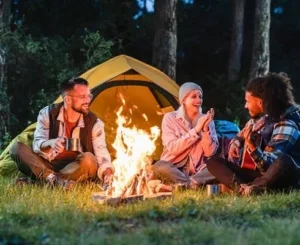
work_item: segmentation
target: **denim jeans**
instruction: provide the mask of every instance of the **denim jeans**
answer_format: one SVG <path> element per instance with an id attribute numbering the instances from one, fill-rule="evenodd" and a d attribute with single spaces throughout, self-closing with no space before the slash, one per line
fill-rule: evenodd
<path id="1" fill-rule="evenodd" d="M 217 179 L 208 171 L 209 170 L 205 167 L 192 176 L 190 176 L 183 171 L 182 172 L 182 168 L 178 168 L 173 164 L 169 162 L 160 160 L 153 165 L 153 170 L 155 177 L 156 177 L 166 183 L 177 184 L 182 184 L 187 186 L 191 183 L 191 177 L 195 183 L 196 182 L 199 185 L 205 185 L 205 184 L 214 182 Z"/>
<path id="2" fill-rule="evenodd" d="M 49 174 L 54 173 L 59 177 L 76 181 L 83 181 L 89 179 L 95 178 L 97 175 L 97 171 L 98 167 L 96 158 L 93 154 L 88 152 L 78 155 L 76 159 L 71 162 L 67 162 L 53 163 L 41 157 L 32 151 L 31 147 L 19 142 L 17 142 L 12 145 L 10 149 L 10 153 L 12 158 L 16 163 L 19 170 L 24 174 L 33 178 L 40 179 L 45 179 Z M 56 165 L 59 164 L 59 167 Z"/>

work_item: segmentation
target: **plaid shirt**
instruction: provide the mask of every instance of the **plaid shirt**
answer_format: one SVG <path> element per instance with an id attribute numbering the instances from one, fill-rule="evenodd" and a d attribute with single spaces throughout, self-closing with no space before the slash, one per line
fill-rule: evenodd
<path id="1" fill-rule="evenodd" d="M 271 132 L 271 136 L 270 140 L 267 139 L 266 147 L 262 150 L 259 146 L 250 154 L 251 156 L 258 166 L 264 169 L 268 168 L 277 158 L 283 154 L 287 154 L 291 156 L 294 160 L 297 166 L 300 167 L 300 142 L 299 138 L 300 134 L 299 130 L 298 125 L 300 126 L 300 110 L 299 106 L 295 105 L 290 107 L 283 113 L 279 122 L 275 123 L 273 127 Z M 237 135 L 242 138 L 243 138 L 244 129 Z M 252 124 L 251 119 L 246 125 Z"/>

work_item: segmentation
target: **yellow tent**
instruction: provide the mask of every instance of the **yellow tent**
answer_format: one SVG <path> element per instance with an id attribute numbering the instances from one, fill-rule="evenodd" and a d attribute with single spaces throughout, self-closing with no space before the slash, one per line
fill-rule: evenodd
<path id="1" fill-rule="evenodd" d="M 105 124 L 106 142 L 112 157 L 114 157 L 114 152 L 112 145 L 115 137 L 116 127 L 116 112 L 122 104 L 119 94 L 122 94 L 126 104 L 124 112 L 132 122 L 129 126 L 135 126 L 146 130 L 155 125 L 160 127 L 162 118 L 164 113 L 175 110 L 178 105 L 178 93 L 179 87 L 174 81 L 161 71 L 151 66 L 131 57 L 124 55 L 120 55 L 105 62 L 85 72 L 81 77 L 86 79 L 89 83 L 89 87 L 94 95 L 94 98 L 91 104 L 91 111 L 97 115 Z M 157 149 L 152 158 L 158 159 L 162 150 L 161 140 L 159 139 L 157 143 Z M 2 154 L 0 157 L 0 176 L 1 174 L 1 168 Z M 60 96 L 54 103 L 62 101 Z"/>

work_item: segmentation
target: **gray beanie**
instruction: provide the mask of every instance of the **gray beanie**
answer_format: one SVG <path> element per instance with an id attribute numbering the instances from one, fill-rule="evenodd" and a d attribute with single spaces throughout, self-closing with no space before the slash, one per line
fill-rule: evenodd
<path id="1" fill-rule="evenodd" d="M 190 82 L 189 82 L 182 84 L 179 90 L 179 100 L 181 105 L 183 101 L 187 94 L 193 90 L 200 90 L 203 95 L 203 91 L 202 88 L 198 85 L 194 83 Z"/>

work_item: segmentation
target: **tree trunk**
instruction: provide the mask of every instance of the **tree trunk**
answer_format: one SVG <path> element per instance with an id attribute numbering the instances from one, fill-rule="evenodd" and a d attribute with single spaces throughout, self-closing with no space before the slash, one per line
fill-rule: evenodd
<path id="1" fill-rule="evenodd" d="M 3 40 L 0 40 L 0 93 L 0 150 L 2 147 L 1 143 L 6 132 L 8 132 L 8 128 L 10 120 L 9 115 L 10 115 L 9 111 L 9 107 L 7 93 L 7 89 L 6 82 L 7 84 L 6 69 L 6 53 L 4 45 L 1 42 Z M 6 12 L 10 10 L 10 4 L 11 4 L 10 0 L 0 0 L 0 29 L 3 29 L 9 23 L 9 19 L 10 13 Z"/>
<path id="2" fill-rule="evenodd" d="M 269 44 L 269 35 L 271 18 L 270 14 L 270 10 L 271 0 L 256 0 L 255 21 L 254 34 L 254 38 L 252 54 L 252 58 L 250 72 L 249 76 L 250 80 L 258 76 L 268 73 L 269 69 L 269 61 L 270 57 Z"/>
<path id="3" fill-rule="evenodd" d="M 177 0 L 155 0 L 154 26 L 154 30 L 153 55 L 152 62 L 155 67 L 161 70 L 174 80 L 176 79 L 176 63 L 177 41 L 177 31 L 176 10 Z"/>
<path id="4" fill-rule="evenodd" d="M 229 57 L 228 78 L 230 82 L 237 82 L 239 79 L 241 68 L 242 53 L 243 43 L 244 21 L 244 13 L 245 1 L 247 0 L 233 0 L 233 15 L 232 26 L 231 45 Z"/>
<path id="5" fill-rule="evenodd" d="M 6 25 L 8 25 L 10 21 L 11 7 L 11 0 L 0 0 L 0 21 L 1 25 L 2 23 Z"/>

